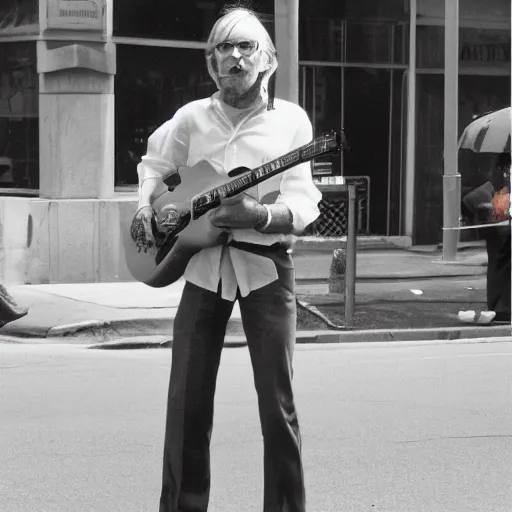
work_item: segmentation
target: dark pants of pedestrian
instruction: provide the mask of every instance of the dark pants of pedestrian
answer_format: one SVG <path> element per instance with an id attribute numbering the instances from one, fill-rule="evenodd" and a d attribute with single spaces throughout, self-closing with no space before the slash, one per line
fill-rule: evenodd
<path id="1" fill-rule="evenodd" d="M 186 282 L 175 320 L 163 464 L 163 476 L 160 512 L 207 512 L 210 489 L 210 442 L 212 430 L 215 386 L 227 324 L 235 303 L 220 298 L 221 284 L 216 294 Z M 301 441 L 292 388 L 292 359 L 295 341 L 296 319 L 296 307 L 294 291 L 294 271 L 291 257 L 282 246 L 268 248 L 238 243 L 237 247 L 269 257 L 276 263 L 279 280 L 250 293 L 245 297 L 238 296 L 242 320 L 252 364 L 263 437 L 264 455 L 264 512 L 305 512 L 305 496 L 301 455 Z"/>
<path id="2" fill-rule="evenodd" d="M 488 309 L 496 312 L 495 321 L 510 321 L 511 317 L 511 237 L 510 226 L 493 226 L 481 230 L 481 236 L 485 239 L 488 258 L 487 277 L 487 305 Z"/>

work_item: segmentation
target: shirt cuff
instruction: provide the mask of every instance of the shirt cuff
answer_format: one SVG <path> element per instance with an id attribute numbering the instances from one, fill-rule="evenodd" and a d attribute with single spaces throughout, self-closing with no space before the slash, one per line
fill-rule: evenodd
<path id="1" fill-rule="evenodd" d="M 279 196 L 276 202 L 287 206 L 291 212 L 293 217 L 293 229 L 294 233 L 301 233 L 305 228 L 319 217 L 320 213 L 318 206 L 318 204 L 322 198 L 322 194 L 316 188 L 305 197 L 304 195 L 288 194 L 283 194 Z"/>

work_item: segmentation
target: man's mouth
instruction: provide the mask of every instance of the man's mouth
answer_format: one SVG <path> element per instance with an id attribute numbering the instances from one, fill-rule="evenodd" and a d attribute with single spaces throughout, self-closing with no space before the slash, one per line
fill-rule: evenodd
<path id="1" fill-rule="evenodd" d="M 232 75 L 236 75 L 241 73 L 242 71 L 242 69 L 240 65 L 235 65 L 229 69 L 229 74 Z"/>

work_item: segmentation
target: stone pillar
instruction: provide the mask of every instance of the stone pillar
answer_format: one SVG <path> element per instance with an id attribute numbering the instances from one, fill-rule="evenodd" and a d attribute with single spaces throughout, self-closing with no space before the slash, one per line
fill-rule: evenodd
<path id="1" fill-rule="evenodd" d="M 299 98 L 298 32 L 299 28 L 298 11 L 299 7 L 298 0 L 275 0 L 275 32 L 276 46 L 279 62 L 276 78 L 276 97 L 290 101 L 298 104 Z"/>
<path id="2" fill-rule="evenodd" d="M 38 56 L 40 120 L 40 197 L 51 199 L 110 199 L 114 192 L 114 78 L 116 68 L 115 47 L 112 43 L 79 43 L 39 41 L 37 46 Z"/>
<path id="3" fill-rule="evenodd" d="M 123 261 L 120 253 L 118 220 L 116 214 L 118 205 L 114 198 L 115 135 L 114 130 L 114 78 L 116 69 L 115 44 L 96 41 L 63 41 L 41 40 L 37 47 L 39 82 L 40 170 L 40 198 L 30 204 L 29 220 L 33 227 L 27 248 L 28 254 L 25 272 L 25 281 L 35 283 L 48 283 L 114 281 L 120 278 L 119 264 Z"/>
<path id="4" fill-rule="evenodd" d="M 53 283 L 106 282 L 131 280 L 124 258 L 121 228 L 127 204 L 133 209 L 137 203 L 136 195 L 114 195 L 115 149 L 114 77 L 116 72 L 115 44 L 111 42 L 113 0 L 80 0 L 80 9 L 73 9 L 72 2 L 65 0 L 39 0 L 40 37 L 37 46 L 39 83 L 40 157 L 40 193 L 38 198 L 0 198 L 0 219 L 4 228 L 0 236 L 0 277 L 7 283 Z"/>

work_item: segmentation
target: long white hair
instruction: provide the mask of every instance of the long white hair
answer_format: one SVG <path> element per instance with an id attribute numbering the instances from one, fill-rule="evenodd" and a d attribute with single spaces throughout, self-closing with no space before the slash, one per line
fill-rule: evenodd
<path id="1" fill-rule="evenodd" d="M 248 9 L 242 8 L 232 8 L 225 14 L 218 19 L 212 28 L 207 41 L 206 59 L 208 72 L 219 89 L 220 83 L 218 75 L 218 66 L 215 59 L 214 49 L 217 44 L 229 39 L 230 34 L 238 23 L 248 19 L 256 25 L 261 34 L 260 38 L 258 42 L 262 51 L 268 56 L 270 66 L 263 74 L 261 83 L 262 91 L 262 96 L 265 101 L 274 100 L 268 97 L 269 89 L 269 80 L 275 72 L 278 66 L 277 52 L 274 44 L 268 32 L 254 12 Z"/>

